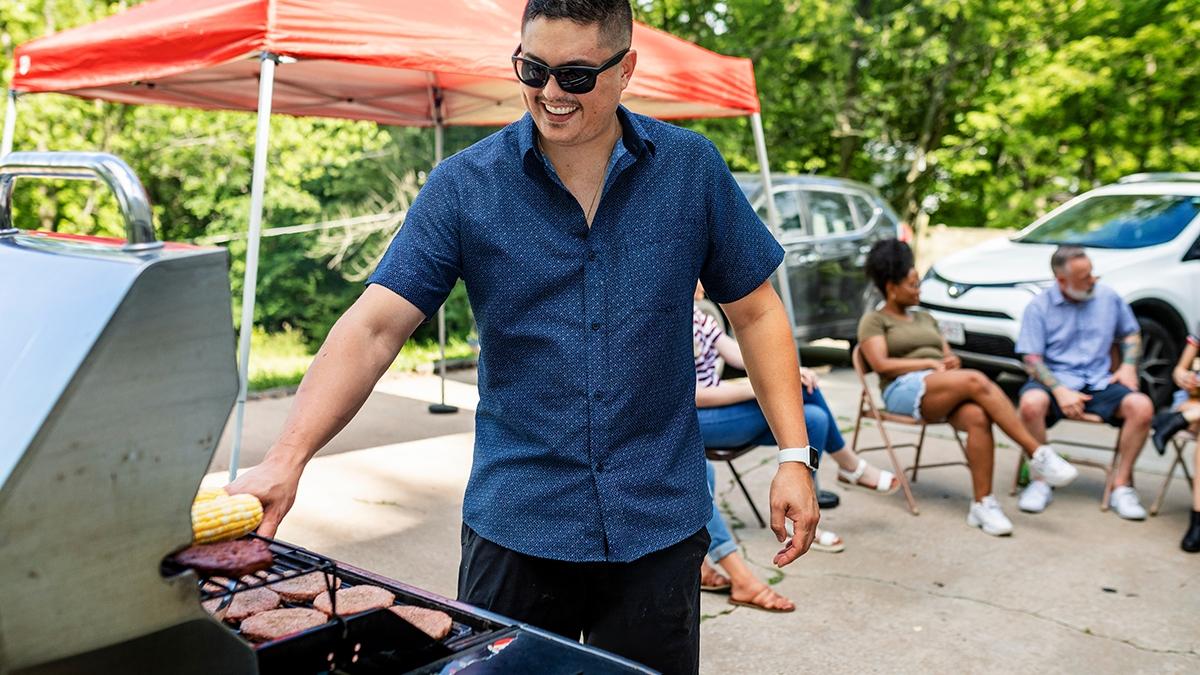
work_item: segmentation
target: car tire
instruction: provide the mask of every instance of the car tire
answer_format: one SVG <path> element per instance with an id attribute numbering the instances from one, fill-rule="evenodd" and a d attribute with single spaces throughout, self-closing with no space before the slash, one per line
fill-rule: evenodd
<path id="1" fill-rule="evenodd" d="M 1140 389 L 1152 399 L 1156 409 L 1162 409 L 1170 405 L 1173 393 L 1172 371 L 1179 357 L 1180 348 L 1172 335 L 1161 323 L 1149 317 L 1139 316 L 1138 321 L 1141 329 L 1143 352 L 1138 367 Z"/>

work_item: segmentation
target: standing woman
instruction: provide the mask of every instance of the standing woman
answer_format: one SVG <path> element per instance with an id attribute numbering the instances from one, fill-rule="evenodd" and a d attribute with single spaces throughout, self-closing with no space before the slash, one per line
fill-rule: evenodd
<path id="1" fill-rule="evenodd" d="M 876 242 L 868 256 L 865 270 L 886 299 L 883 308 L 866 313 L 857 330 L 863 356 L 879 377 L 886 410 L 933 422 L 948 421 L 957 430 L 967 432 L 966 454 L 971 474 L 974 497 L 968 513 L 967 524 L 995 536 L 1009 535 L 1013 528 L 993 494 L 994 443 L 992 424 L 996 424 L 1029 455 L 1032 471 L 1052 486 L 1066 485 L 1077 476 L 1077 470 L 1056 454 L 1049 445 L 1040 446 L 1023 424 L 1008 398 L 996 384 L 977 370 L 961 369 L 961 360 L 953 354 L 940 332 L 936 320 L 925 311 L 915 311 L 920 299 L 920 281 L 911 249 L 905 243 L 892 239 Z"/>

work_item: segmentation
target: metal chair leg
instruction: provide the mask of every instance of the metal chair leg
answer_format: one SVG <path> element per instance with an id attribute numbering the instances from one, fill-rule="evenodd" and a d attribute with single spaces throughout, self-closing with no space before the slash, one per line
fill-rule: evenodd
<path id="1" fill-rule="evenodd" d="M 917 441 L 911 480 L 914 484 L 918 479 L 918 472 L 921 465 L 920 460 L 927 429 L 927 425 L 922 423 L 920 430 L 919 436 Z"/>
<path id="2" fill-rule="evenodd" d="M 1183 453 L 1187 442 L 1177 439 L 1173 439 L 1172 446 L 1175 452 L 1175 457 L 1167 473 L 1164 481 L 1156 498 L 1149 511 L 1151 516 L 1156 516 L 1161 508 L 1162 504 L 1172 482 L 1174 477 L 1176 466 L 1182 467 L 1185 479 L 1189 486 L 1192 482 Z"/>
<path id="3" fill-rule="evenodd" d="M 1100 508 L 1102 512 L 1108 512 L 1110 497 L 1115 487 L 1115 478 L 1120 459 L 1120 448 L 1123 432 L 1123 427 L 1118 427 L 1118 432 L 1116 442 L 1114 447 L 1112 464 L 1107 471 L 1106 480 Z"/>
<path id="4" fill-rule="evenodd" d="M 737 483 L 744 495 L 752 511 L 760 525 L 760 527 L 765 528 L 766 524 L 764 520 L 753 501 L 752 497 L 743 482 L 740 475 L 736 470 L 731 460 L 726 462 Z"/>
<path id="5" fill-rule="evenodd" d="M 882 419 L 877 418 L 876 423 L 884 443 L 886 451 L 889 457 L 896 475 L 896 480 L 900 481 L 901 487 L 911 512 L 914 516 L 919 514 L 919 509 L 911 489 L 910 482 L 905 471 L 899 461 L 892 444 L 888 435 Z"/>

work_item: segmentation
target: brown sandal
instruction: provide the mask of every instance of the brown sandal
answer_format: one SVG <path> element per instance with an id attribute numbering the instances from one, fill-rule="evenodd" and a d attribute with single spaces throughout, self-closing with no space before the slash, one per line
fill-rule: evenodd
<path id="1" fill-rule="evenodd" d="M 788 600 L 768 586 L 764 586 L 764 588 L 754 595 L 749 602 L 735 600 L 730 597 L 729 604 L 737 606 L 750 608 L 773 613 L 789 613 L 795 611 L 795 605 L 793 602 L 791 608 L 780 608 L 767 606 L 767 602 L 775 597 L 784 600 Z"/>
<path id="2" fill-rule="evenodd" d="M 700 590 L 708 592 L 721 593 L 727 593 L 732 589 L 732 584 L 731 580 L 723 575 L 706 562 L 702 562 L 700 573 Z"/>

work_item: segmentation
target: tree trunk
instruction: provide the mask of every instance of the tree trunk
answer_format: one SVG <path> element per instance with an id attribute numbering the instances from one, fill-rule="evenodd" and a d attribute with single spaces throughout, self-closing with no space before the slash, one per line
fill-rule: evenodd
<path id="1" fill-rule="evenodd" d="M 859 94 L 860 74 L 859 62 L 864 52 L 864 37 L 856 26 L 851 41 L 850 60 L 844 97 L 840 110 L 837 115 L 838 132 L 840 136 L 839 147 L 839 164 L 838 175 L 844 177 L 849 176 L 854 155 L 858 148 L 861 131 L 855 128 L 858 121 L 857 102 Z M 857 17 L 867 21 L 871 8 L 871 0 L 858 0 L 854 11 Z"/>

